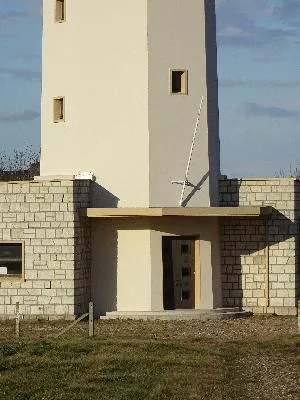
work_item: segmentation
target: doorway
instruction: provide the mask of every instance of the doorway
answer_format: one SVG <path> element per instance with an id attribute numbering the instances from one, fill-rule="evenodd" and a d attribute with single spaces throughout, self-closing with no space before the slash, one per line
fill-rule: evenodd
<path id="1" fill-rule="evenodd" d="M 162 237 L 162 244 L 163 266 L 163 293 L 164 297 L 163 301 L 165 310 L 182 309 L 195 309 L 195 279 L 196 239 L 193 237 Z"/>

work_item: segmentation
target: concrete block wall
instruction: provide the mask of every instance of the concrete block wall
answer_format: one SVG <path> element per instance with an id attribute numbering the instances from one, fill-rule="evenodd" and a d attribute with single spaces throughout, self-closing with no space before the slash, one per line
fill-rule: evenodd
<path id="1" fill-rule="evenodd" d="M 19 240 L 24 241 L 24 279 L 4 277 L 0 277 L 0 317 L 10 317 L 14 315 L 16 302 L 20 303 L 20 312 L 24 317 L 33 318 L 39 317 L 56 318 L 72 318 L 76 315 L 86 311 L 90 297 L 90 247 L 90 227 L 87 218 L 82 215 L 82 210 L 89 206 L 90 180 L 44 180 L 16 182 L 0 182 L 0 241 Z"/>
<path id="2" fill-rule="evenodd" d="M 222 206 L 272 206 L 274 209 L 271 218 L 224 218 L 221 223 L 221 250 L 223 306 L 240 306 L 248 310 L 259 313 L 296 314 L 296 302 L 299 297 L 299 230 L 300 202 L 300 182 L 295 179 L 223 179 L 220 183 L 220 201 Z"/>

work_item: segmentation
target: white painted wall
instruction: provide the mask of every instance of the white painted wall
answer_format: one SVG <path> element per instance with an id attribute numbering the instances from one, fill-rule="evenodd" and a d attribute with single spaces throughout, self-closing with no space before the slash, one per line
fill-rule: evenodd
<path id="1" fill-rule="evenodd" d="M 92 287 L 92 296 L 95 303 L 97 314 L 103 314 L 107 311 L 158 311 L 163 310 L 163 279 L 162 240 L 163 236 L 189 236 L 200 237 L 201 302 L 201 308 L 210 309 L 216 307 L 221 307 L 221 276 L 219 242 L 219 226 L 217 218 L 163 218 L 137 218 L 97 220 L 93 220 L 93 235 L 95 242 L 93 249 Z"/>
<path id="2" fill-rule="evenodd" d="M 91 0 L 87 1 L 77 0 L 66 1 L 66 23 L 54 23 L 55 0 L 45 0 L 44 6 L 43 61 L 42 122 L 42 138 L 41 175 L 52 175 L 73 174 L 79 171 L 93 171 L 100 186 L 96 188 L 95 205 L 102 206 L 149 206 L 149 144 L 148 121 L 148 62 L 147 39 L 147 0 Z M 57 96 L 64 96 L 66 104 L 66 122 L 53 124 L 53 110 L 52 99 Z"/>
<path id="3" fill-rule="evenodd" d="M 183 180 L 199 105 L 203 94 L 205 99 L 190 171 L 190 180 L 192 184 L 201 186 L 187 202 L 187 206 L 205 206 L 217 204 L 217 181 L 219 174 L 219 153 L 217 87 L 214 15 L 213 1 L 203 0 L 90 0 L 86 2 L 79 0 L 66 1 L 66 22 L 54 23 L 55 0 L 44 1 L 42 124 L 41 175 L 67 175 L 89 170 L 95 173 L 98 186 L 94 185 L 93 206 L 177 206 L 180 197 L 181 185 L 171 185 L 171 180 Z M 188 68 L 189 91 L 187 96 L 169 96 L 169 68 Z M 53 97 L 65 96 L 65 123 L 53 123 Z M 193 190 L 187 187 L 186 196 Z"/>
<path id="4" fill-rule="evenodd" d="M 151 292 L 152 288 L 151 279 L 151 271 L 152 265 L 151 261 L 150 240 L 150 224 L 148 219 L 139 219 L 130 218 L 126 219 L 118 219 L 92 220 L 92 235 L 93 239 L 92 256 L 92 298 L 95 304 L 95 312 L 102 315 L 109 311 L 119 310 L 120 311 L 142 311 L 151 310 Z"/>
<path id="5" fill-rule="evenodd" d="M 118 251 L 117 284 L 117 310 L 122 311 L 144 311 L 151 310 L 151 264 L 149 220 L 133 220 L 133 221 L 125 223 L 119 225 L 118 232 Z"/>
<path id="6" fill-rule="evenodd" d="M 94 303 L 96 315 L 103 315 L 108 311 L 113 311 L 117 310 L 117 279 L 118 257 L 118 237 L 117 226 L 110 220 L 91 220 L 92 228 L 91 232 L 92 240 L 92 248 L 91 283 L 92 281 L 91 290 L 92 300 Z"/>
<path id="7" fill-rule="evenodd" d="M 178 206 L 182 185 L 171 184 L 171 180 L 183 180 L 185 173 L 198 111 L 202 96 L 205 97 L 192 159 L 189 179 L 192 184 L 199 186 L 185 206 L 203 206 L 216 205 L 218 201 L 218 192 L 216 186 L 219 174 L 219 147 L 218 124 L 211 126 L 209 116 L 213 115 L 214 120 L 218 121 L 217 74 L 216 69 L 217 61 L 213 34 L 216 30 L 206 27 L 206 18 L 214 19 L 214 8 L 207 5 L 208 1 L 200 0 L 148 0 L 149 86 L 149 121 L 150 143 L 150 206 Z M 169 95 L 169 69 L 188 69 L 188 95 Z M 188 187 L 185 194 L 186 199 L 191 193 L 194 188 Z M 206 56 L 206 45 L 210 45 L 210 50 Z"/>
<path id="8" fill-rule="evenodd" d="M 215 33 L 213 23 L 209 30 L 204 22 L 208 17 L 214 20 L 212 0 L 67 0 L 66 23 L 54 23 L 55 0 L 45 0 L 44 5 L 43 62 L 41 175 L 67 175 L 90 170 L 96 174 L 92 195 L 92 205 L 96 207 L 121 207 L 178 206 L 181 186 L 171 185 L 171 179 L 183 179 L 198 108 L 202 94 L 206 97 L 200 123 L 200 138 L 195 147 L 190 179 L 193 184 L 203 183 L 187 205 L 192 206 L 206 206 L 217 203 L 217 180 L 219 172 L 219 152 L 217 108 Z M 214 282 L 213 274 L 217 269 L 218 254 L 215 253 L 213 267 L 211 261 L 211 246 L 204 243 L 218 240 L 212 219 L 194 222 L 171 219 L 166 229 L 159 226 L 162 222 L 151 228 L 146 224 L 143 228 L 120 221 L 93 221 L 92 254 L 93 295 L 97 311 L 162 309 L 162 279 L 161 238 L 164 233 L 182 235 L 198 233 L 203 236 L 202 257 L 210 282 Z M 187 68 L 189 72 L 189 96 L 169 96 L 169 68 Z M 65 122 L 53 124 L 53 97 L 65 96 Z M 210 288 L 206 304 L 211 306 L 214 302 Z M 205 48 L 209 44 L 211 49 L 205 55 Z M 208 11 L 205 19 L 205 6 Z"/>

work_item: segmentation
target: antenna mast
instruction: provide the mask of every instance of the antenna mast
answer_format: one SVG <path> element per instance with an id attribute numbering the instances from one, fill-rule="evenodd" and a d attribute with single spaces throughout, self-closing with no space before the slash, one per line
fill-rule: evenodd
<path id="1" fill-rule="evenodd" d="M 196 123 L 193 135 L 193 137 L 190 152 L 186 170 L 185 175 L 185 180 L 183 181 L 172 181 L 172 183 L 176 183 L 181 184 L 183 185 L 181 193 L 180 201 L 179 202 L 179 206 L 182 207 L 185 190 L 187 185 L 189 185 L 188 177 L 191 163 L 192 159 L 193 151 L 194 149 L 196 136 L 198 131 L 200 118 L 202 109 L 203 108 L 204 96 L 202 96 L 200 105 L 198 111 Z"/>

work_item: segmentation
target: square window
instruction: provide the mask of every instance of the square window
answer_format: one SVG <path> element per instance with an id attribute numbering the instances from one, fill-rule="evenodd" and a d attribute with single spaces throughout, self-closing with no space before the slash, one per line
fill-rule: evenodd
<path id="1" fill-rule="evenodd" d="M 188 266 L 184 266 L 186 267 L 182 267 L 182 277 L 190 277 L 191 275 L 191 268 Z"/>
<path id="2" fill-rule="evenodd" d="M 181 254 L 188 254 L 189 252 L 189 245 L 187 244 L 181 244 Z"/>
<path id="3" fill-rule="evenodd" d="M 24 252 L 23 248 L 24 244 L 23 242 L 0 242 L 0 278 L 19 277 L 19 278 L 23 276 L 24 264 Z"/>
<path id="4" fill-rule="evenodd" d="M 186 290 L 182 290 L 182 300 L 189 300 L 190 298 L 190 291 Z"/>
<path id="5" fill-rule="evenodd" d="M 56 97 L 58 98 L 54 98 L 54 111 L 53 109 L 54 115 L 53 119 L 55 123 L 59 122 L 63 122 L 65 119 L 65 110 L 64 98 L 62 97 Z"/>
<path id="6" fill-rule="evenodd" d="M 186 70 L 181 70 L 178 69 L 174 70 L 170 70 L 170 94 L 187 95 L 188 93 L 188 71 Z"/>
<path id="7" fill-rule="evenodd" d="M 55 9 L 55 21 L 58 22 L 64 22 L 65 20 L 65 14 L 66 16 L 65 7 L 65 0 L 56 0 Z"/>

